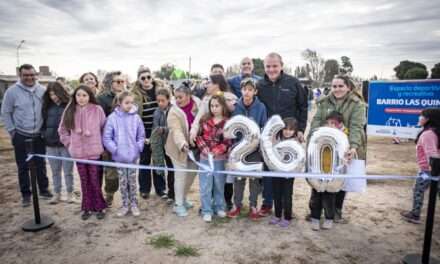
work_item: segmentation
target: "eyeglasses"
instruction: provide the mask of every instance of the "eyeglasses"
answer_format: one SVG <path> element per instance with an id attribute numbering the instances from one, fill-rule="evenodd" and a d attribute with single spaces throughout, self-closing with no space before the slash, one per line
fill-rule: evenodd
<path id="1" fill-rule="evenodd" d="M 142 76 L 140 79 L 143 81 L 147 80 L 146 79 L 150 80 L 152 78 L 149 74 L 148 76 Z"/>
<path id="2" fill-rule="evenodd" d="M 23 77 L 34 77 L 37 75 L 35 74 L 22 74 Z"/>
<path id="3" fill-rule="evenodd" d="M 126 82 L 123 80 L 114 80 L 112 81 L 118 84 L 123 84 Z"/>
<path id="4" fill-rule="evenodd" d="M 346 85 L 332 85 L 332 88 L 342 88 Z"/>

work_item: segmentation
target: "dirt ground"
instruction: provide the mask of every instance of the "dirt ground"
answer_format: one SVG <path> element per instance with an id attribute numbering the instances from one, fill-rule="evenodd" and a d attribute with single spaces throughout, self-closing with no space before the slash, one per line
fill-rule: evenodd
<path id="1" fill-rule="evenodd" d="M 115 208 L 109 209 L 106 219 L 100 221 L 93 217 L 85 222 L 80 219 L 80 205 L 63 203 L 56 205 L 49 205 L 47 201 L 41 201 L 41 212 L 55 219 L 55 225 L 50 229 L 36 233 L 22 232 L 21 225 L 27 220 L 33 217 L 32 207 L 22 208 L 18 190 L 16 166 L 6 133 L 0 129 L 0 238 L 0 255 L 1 263 L 217 263 L 308 263 L 399 263 L 405 254 L 421 252 L 423 241 L 424 225 L 409 224 L 400 219 L 399 211 L 410 208 L 413 181 L 378 181 L 370 182 L 366 193 L 361 194 L 349 193 L 345 206 L 345 215 L 349 220 L 348 224 L 334 226 L 332 230 L 315 232 L 311 230 L 310 224 L 303 219 L 308 212 L 308 200 L 311 189 L 303 179 L 298 179 L 295 184 L 294 195 L 294 212 L 297 218 L 288 229 L 270 226 L 265 218 L 253 223 L 245 217 L 222 221 L 217 220 L 209 224 L 204 223 L 197 213 L 197 209 L 191 209 L 188 217 L 182 219 L 173 214 L 170 207 L 162 200 L 154 195 L 148 200 L 140 200 L 141 216 L 137 218 L 130 216 L 118 219 Z M 389 138 L 369 138 L 368 147 L 368 174 L 379 174 L 415 175 L 416 171 L 414 142 L 409 142 L 394 146 Z M 157 249 L 145 242 L 160 234 L 173 235 L 177 242 L 198 249 L 199 256 L 191 257 L 176 256 L 174 249 Z M 432 254 L 440 258 L 440 209 L 437 205 L 436 223 L 433 237 Z M 191 190 L 190 198 L 195 204 L 195 208 L 199 207 L 198 185 L 196 181 Z M 75 175 L 75 189 L 79 192 L 79 177 Z M 119 193 L 114 204 L 120 205 Z"/>

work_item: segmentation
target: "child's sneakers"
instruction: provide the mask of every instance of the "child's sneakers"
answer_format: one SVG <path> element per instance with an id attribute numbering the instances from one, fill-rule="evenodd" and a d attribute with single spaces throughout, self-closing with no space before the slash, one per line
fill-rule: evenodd
<path id="1" fill-rule="evenodd" d="M 128 211 L 129 211 L 128 207 L 123 206 L 123 207 L 120 208 L 117 214 L 118 217 L 122 217 L 126 215 L 127 215 Z"/>
<path id="2" fill-rule="evenodd" d="M 239 216 L 241 211 L 241 208 L 239 207 L 235 207 L 235 208 L 227 213 L 227 216 L 230 218 L 235 218 Z"/>
<path id="3" fill-rule="evenodd" d="M 420 224 L 421 223 L 420 216 L 415 215 L 412 211 L 403 211 L 405 212 L 401 212 L 401 215 L 404 219 L 405 220 L 411 223 L 418 224 Z"/>
<path id="4" fill-rule="evenodd" d="M 260 215 L 258 216 L 264 217 L 269 216 L 272 212 L 272 208 L 271 208 L 267 206 L 263 205 L 258 213 Z"/>
<path id="5" fill-rule="evenodd" d="M 221 210 L 217 212 L 217 216 L 220 218 L 225 218 L 227 214 L 226 213 L 225 211 Z"/>
<path id="6" fill-rule="evenodd" d="M 176 214 L 177 216 L 182 217 L 186 217 L 188 215 L 187 208 L 186 210 L 185 206 L 181 205 L 175 205 L 173 209 L 173 210 Z"/>
<path id="7" fill-rule="evenodd" d="M 280 223 L 281 219 L 276 217 L 272 217 L 270 221 L 269 222 L 270 225 L 276 225 Z"/>
<path id="8" fill-rule="evenodd" d="M 207 222 L 211 222 L 212 220 L 212 216 L 209 214 L 204 214 L 203 217 L 203 221 Z"/>
<path id="9" fill-rule="evenodd" d="M 312 230 L 317 231 L 321 230 L 320 229 L 320 219 L 311 218 L 311 224 Z"/>
<path id="10" fill-rule="evenodd" d="M 333 220 L 329 219 L 325 219 L 322 226 L 322 229 L 326 229 L 327 230 L 332 228 L 333 224 Z"/>
<path id="11" fill-rule="evenodd" d="M 76 197 L 73 192 L 69 192 L 68 191 L 67 196 L 66 202 L 71 204 L 78 203 L 78 201 Z"/>
<path id="12" fill-rule="evenodd" d="M 49 202 L 49 203 L 54 205 L 55 204 L 59 204 L 57 203 L 61 202 L 61 193 L 55 193 Z"/>
<path id="13" fill-rule="evenodd" d="M 258 213 L 257 208 L 253 207 L 252 206 L 249 212 L 249 216 L 248 214 L 249 219 L 254 221 L 258 220 L 259 216 Z"/>
<path id="14" fill-rule="evenodd" d="M 278 225 L 283 228 L 288 228 L 289 226 L 291 221 L 290 220 L 282 219 L 284 220 L 279 221 Z"/>
<path id="15" fill-rule="evenodd" d="M 140 211 L 138 207 L 136 206 L 138 205 L 132 205 L 131 209 L 132 215 L 136 217 L 140 215 Z"/>

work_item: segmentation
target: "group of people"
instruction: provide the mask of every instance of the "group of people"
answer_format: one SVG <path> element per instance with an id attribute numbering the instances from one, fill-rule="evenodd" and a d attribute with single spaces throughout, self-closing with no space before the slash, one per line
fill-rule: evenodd
<path id="1" fill-rule="evenodd" d="M 99 220 L 105 217 L 106 208 L 112 206 L 115 192 L 121 192 L 122 203 L 116 214 L 121 217 L 130 213 L 135 216 L 140 215 L 138 196 L 148 200 L 153 184 L 155 193 L 173 205 L 173 212 L 180 217 L 185 217 L 193 206 L 187 195 L 196 176 L 197 165 L 189 157 L 190 152 L 203 164 L 208 164 L 213 157 L 214 172 L 199 172 L 201 215 L 205 222 L 211 222 L 213 216 L 235 218 L 242 213 L 244 191 L 247 179 L 215 172 L 225 170 L 229 152 L 237 141 L 226 138 L 223 134 L 224 125 L 231 116 L 242 115 L 254 120 L 261 129 L 272 115 L 280 115 L 286 126 L 278 135 L 278 140 L 293 139 L 301 143 L 306 141 L 304 134 L 307 125 L 309 93 L 296 78 L 284 72 L 282 57 L 276 53 L 270 53 L 264 59 L 265 77 L 254 75 L 252 59 L 246 57 L 241 60 L 239 75 L 226 80 L 222 64 L 214 64 L 211 68 L 211 74 L 205 83 L 206 89 L 194 92 L 186 81 L 172 91 L 160 80 L 154 78 L 149 68 L 143 66 L 138 69 L 136 81 L 130 90 L 126 90 L 126 80 L 120 71 L 107 73 L 100 88 L 96 74 L 89 72 L 79 77 L 80 84 L 70 95 L 59 81 L 51 83 L 45 88 L 36 81 L 36 73 L 32 65 L 24 64 L 19 68 L 20 80 L 6 91 L 1 110 L 3 122 L 11 137 L 18 169 L 18 176 L 23 206 L 29 206 L 31 197 L 25 141 L 32 138 L 35 153 L 86 160 L 91 162 L 75 162 L 81 182 L 81 218 L 86 220 L 94 213 Z M 352 158 L 366 159 L 366 137 L 364 129 L 366 122 L 365 103 L 348 76 L 338 76 L 333 79 L 329 95 L 317 101 L 317 111 L 311 123 L 309 137 L 318 127 L 327 126 L 339 129 L 347 134 L 350 147 L 344 155 L 348 163 Z M 275 214 L 268 223 L 288 228 L 293 217 L 292 210 L 293 178 L 249 177 L 249 218 L 254 220 L 271 215 L 274 207 Z M 64 174 L 68 202 L 77 202 L 73 192 L 73 163 L 67 160 L 48 158 L 53 177 L 54 195 L 49 190 L 44 158 L 34 157 L 37 169 L 39 195 L 54 204 L 61 202 L 62 176 Z M 346 192 L 339 190 L 328 191 L 313 190 L 309 204 L 311 213 L 308 217 L 314 230 L 330 229 L 334 222 L 343 223 L 342 210 Z M 433 130 L 438 139 L 438 118 L 427 113 L 424 132 Z M 174 168 L 175 171 L 137 169 L 127 166 L 138 164 Z M 111 161 L 128 164 L 123 167 L 103 166 L 93 161 Z M 247 157 L 253 161 L 263 161 L 260 153 L 256 151 Z M 257 201 L 262 194 L 262 205 L 258 208 Z M 422 133 L 420 145 L 427 141 Z M 412 216 L 417 217 L 417 211 L 411 211 Z M 426 186 L 418 183 L 420 191 Z M 325 217 L 321 227 L 322 210 Z"/>

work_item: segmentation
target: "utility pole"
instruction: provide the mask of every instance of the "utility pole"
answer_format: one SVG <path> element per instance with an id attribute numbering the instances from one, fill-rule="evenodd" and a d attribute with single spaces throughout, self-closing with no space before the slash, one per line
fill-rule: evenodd
<path id="1" fill-rule="evenodd" d="M 20 67 L 19 52 L 19 50 L 24 42 L 25 42 L 25 40 L 21 40 L 18 46 L 17 47 L 17 67 Z"/>

